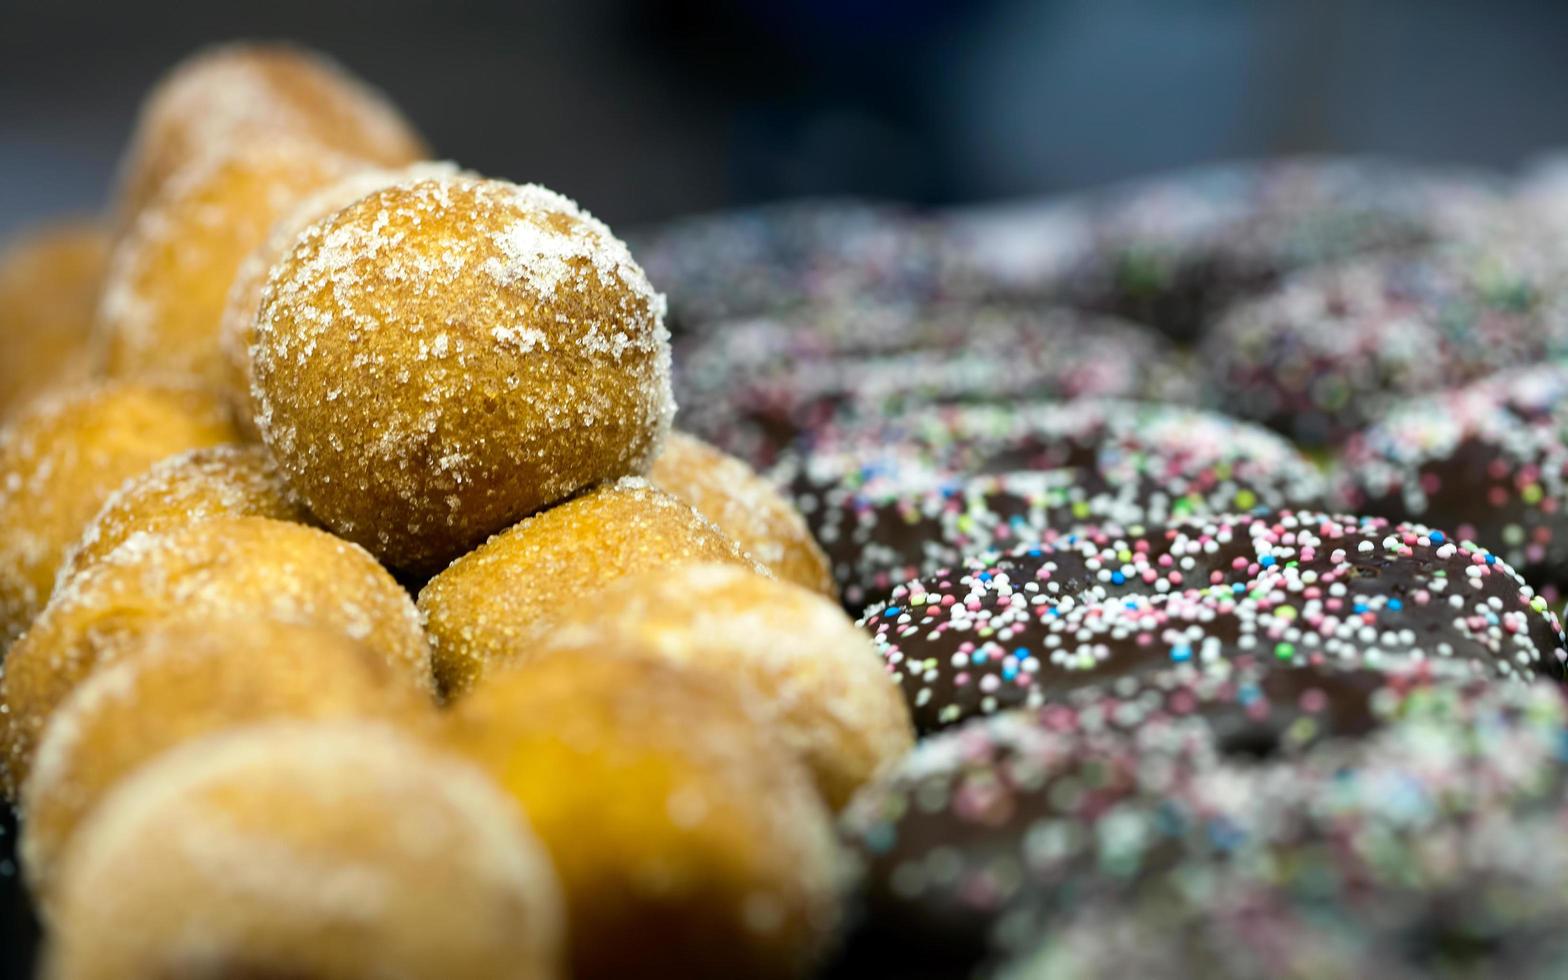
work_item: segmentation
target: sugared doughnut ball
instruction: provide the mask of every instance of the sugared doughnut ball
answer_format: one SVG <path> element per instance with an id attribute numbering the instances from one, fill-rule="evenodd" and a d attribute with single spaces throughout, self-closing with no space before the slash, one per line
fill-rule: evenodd
<path id="1" fill-rule="evenodd" d="M 308 229 L 273 272 L 264 294 L 251 355 L 259 426 L 292 488 L 328 528 L 365 546 L 394 567 L 428 571 L 439 567 L 508 525 L 587 486 L 646 470 L 673 415 L 663 303 L 619 239 L 569 200 L 537 186 L 455 176 L 417 180 L 374 193 Z"/>
<path id="2" fill-rule="evenodd" d="M 1051 943 L 1087 909 L 1103 912 L 1109 926 L 1136 912 L 1139 941 L 1164 942 L 1172 924 L 1220 939 L 1218 963 L 1179 956 L 1161 976 L 1488 976 L 1536 943 L 1566 912 L 1559 839 L 1563 818 L 1565 707 L 1555 685 L 1454 678 L 1435 661 L 1406 673 L 1353 669 L 1335 664 L 1272 666 L 1262 653 L 1256 659 L 1199 664 L 1082 690 L 1035 713 L 1010 712 L 927 739 L 896 770 L 857 798 L 844 817 L 845 834 L 867 871 L 863 928 L 847 943 L 852 959 L 898 976 L 962 976 L 993 953 Z M 1313 956 L 1312 936 L 1337 946 L 1328 960 L 1340 969 L 1284 971 L 1269 953 Z M 1386 957 L 1407 968 L 1391 974 L 1371 968 Z M 1115 969 L 1086 976 L 1144 975 Z M 1113 929 L 1100 942 L 1127 936 Z"/>
<path id="3" fill-rule="evenodd" d="M 498 672 L 455 709 L 454 744 L 475 758 L 517 799 L 554 861 L 565 893 L 572 973 L 579 980 L 628 977 L 807 977 L 837 924 L 837 850 L 826 810 L 801 766 L 752 714 L 707 678 L 644 659 L 549 657 L 523 667 Z"/>
<path id="4" fill-rule="evenodd" d="M 224 729 L 275 719 L 382 718 L 414 728 L 433 725 L 435 714 L 429 698 L 412 683 L 406 671 L 395 670 L 379 655 L 337 631 L 257 619 L 233 620 L 184 621 L 131 637 L 117 659 L 91 674 L 62 703 L 46 727 L 21 798 L 24 821 L 23 865 L 35 898 L 48 894 L 61 855 L 78 825 L 117 782 L 164 751 Z"/>
<path id="5" fill-rule="evenodd" d="M 877 425 L 821 432 L 814 452 L 780 465 L 775 474 L 789 480 L 797 502 L 826 551 L 848 608 L 857 614 L 897 584 L 988 551 L 1105 522 L 1133 526 L 1198 515 L 1320 505 L 1325 484 L 1316 466 L 1285 440 L 1261 427 L 1214 413 L 1175 406 L 1105 400 L 949 408 L 890 418 Z"/>
<path id="6" fill-rule="evenodd" d="M 203 390 L 170 384 L 108 383 L 72 389 L 31 406 L 0 431 L 0 650 L 17 637 L 48 600 L 61 564 L 90 521 L 124 480 L 142 473 L 164 457 L 198 447 L 219 445 L 238 438 L 219 400 Z"/>
<path id="7" fill-rule="evenodd" d="M 1195 402 L 1197 394 L 1188 360 L 1165 339 L 1142 325 L 1053 307 L 961 304 L 921 305 L 860 299 L 784 317 L 723 324 L 679 352 L 676 363 L 683 426 L 745 459 L 766 466 L 792 447 L 808 452 L 823 429 L 878 425 L 889 415 L 949 404 L 1012 404 L 1033 399 L 1134 398 L 1166 402 Z"/>
<path id="8" fill-rule="evenodd" d="M 1426 523 L 1491 549 L 1532 583 L 1556 596 L 1568 585 L 1568 391 L 1568 366 L 1550 364 L 1499 373 L 1463 388 L 1401 401 L 1346 443 L 1336 484 L 1341 501 L 1349 510 Z"/>
<path id="9" fill-rule="evenodd" d="M 308 140 L 277 138 L 227 144 L 176 173 L 116 245 L 101 299 L 96 326 L 105 368 L 111 376 L 189 375 L 218 388 L 228 378 L 220 344 L 220 323 L 229 291 L 241 262 L 264 240 L 272 226 L 304 196 L 366 165 Z"/>
<path id="10" fill-rule="evenodd" d="M 733 686 L 736 698 L 749 699 L 762 722 L 808 766 L 825 801 L 836 810 L 866 779 L 911 747 L 913 730 L 904 701 L 865 636 L 834 603 L 797 585 L 760 576 L 739 566 L 702 564 L 649 572 L 621 580 L 581 607 L 541 644 L 540 654 L 589 658 L 623 656 L 649 657 L 713 676 Z"/>
<path id="11" fill-rule="evenodd" d="M 66 855 L 57 888 L 46 975 L 73 980 L 163 976 L 406 978 L 413 980 L 480 977 L 550 980 L 563 975 L 562 899 L 548 860 L 511 800 L 469 763 L 371 722 L 274 722 L 201 739 L 168 753 L 119 785 L 86 822 Z"/>
<path id="12" fill-rule="evenodd" d="M 83 222 L 46 225 L 17 237 L 0 250 L 0 382 L 0 421 L 6 418 L 46 390 L 86 380 L 90 372 L 89 338 L 100 290 L 108 262 L 109 244 L 107 232 L 96 224 Z"/>
<path id="13" fill-rule="evenodd" d="M 372 168 L 356 171 L 302 198 L 272 226 L 266 237 L 239 265 L 228 293 L 220 323 L 220 342 L 226 366 L 225 390 L 233 402 L 237 424 L 260 441 L 256 425 L 249 349 L 255 340 L 255 325 L 268 275 L 308 227 L 374 192 L 405 181 L 456 174 L 456 167 L 449 163 L 425 162 L 394 170 Z"/>
<path id="14" fill-rule="evenodd" d="M 1198 353 L 1208 376 L 1205 390 L 1213 406 L 1272 427 L 1306 446 L 1337 446 L 1394 400 L 1468 382 L 1503 368 L 1537 362 L 1568 348 L 1568 310 L 1560 274 L 1535 246 L 1505 243 L 1492 247 L 1457 247 L 1407 256 L 1382 257 L 1318 270 L 1283 282 L 1277 289 L 1235 307 L 1215 323 Z"/>
<path id="15" fill-rule="evenodd" d="M 717 561 L 758 568 L 727 535 L 685 503 L 637 478 L 625 478 L 530 518 L 501 533 L 433 578 L 419 594 L 419 603 L 433 647 L 436 676 L 444 693 L 456 695 L 474 685 L 489 667 L 528 653 L 562 617 L 584 605 L 593 606 L 599 591 L 621 577 L 644 571 L 667 570 L 680 564 Z"/>
<path id="16" fill-rule="evenodd" d="M 136 533 L 156 533 L 220 515 L 253 516 L 302 522 L 304 515 L 287 496 L 274 464 L 264 449 L 257 446 L 222 445 L 193 450 L 163 460 L 120 486 L 88 525 L 80 540 L 73 546 L 62 565 L 55 586 L 59 588 L 83 568 L 105 557 Z"/>
<path id="17" fill-rule="evenodd" d="M 1088 528 L 935 573 L 894 588 L 888 601 L 868 608 L 863 621 L 910 703 L 918 730 L 929 732 L 1010 707 L 1034 707 L 1087 684 L 1189 663 L 1208 664 L 1251 654 L 1279 662 L 1377 666 L 1431 660 L 1452 663 L 1477 675 L 1515 679 L 1543 676 L 1568 682 L 1568 649 L 1558 617 L 1539 594 L 1495 555 L 1469 542 L 1456 542 L 1440 531 L 1380 519 L 1285 511 L 1191 519 L 1166 525 Z"/>
<path id="18" fill-rule="evenodd" d="M 781 578 L 833 597 L 837 592 L 824 555 L 798 511 L 774 485 L 760 476 L 743 462 L 687 434 L 671 432 L 650 469 L 649 481 L 690 505 L 731 537 L 746 553 Z"/>
<path id="19" fill-rule="evenodd" d="M 331 629 L 364 643 L 424 690 L 432 689 L 428 646 L 420 628 L 418 614 L 406 592 L 364 550 L 309 527 L 258 517 L 217 517 L 154 534 L 135 534 L 111 554 L 85 569 L 56 594 L 29 632 L 10 649 L 0 681 L 0 707 L 5 711 L 5 763 L 12 793 L 29 774 L 34 749 L 46 722 L 63 699 L 98 666 L 116 659 L 138 635 L 182 619 L 267 618 Z"/>
<path id="20" fill-rule="evenodd" d="M 142 108 L 131 145 L 121 165 L 118 211 L 122 224 L 129 225 L 179 170 L 215 149 L 242 141 L 305 137 L 328 148 L 383 166 L 399 166 L 426 157 L 426 146 L 399 112 L 380 94 L 319 53 L 287 45 L 250 43 L 204 49 L 174 67 L 148 96 Z"/>

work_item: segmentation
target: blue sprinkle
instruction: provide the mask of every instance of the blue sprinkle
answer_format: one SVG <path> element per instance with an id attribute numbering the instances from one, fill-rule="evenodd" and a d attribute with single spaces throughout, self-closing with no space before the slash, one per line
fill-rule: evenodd
<path id="1" fill-rule="evenodd" d="M 1232 585 L 1232 591 L 1235 593 L 1241 593 L 1246 591 L 1245 583 L 1237 582 Z"/>
<path id="2" fill-rule="evenodd" d="M 971 661 L 975 664 L 984 664 L 988 656 L 981 650 L 976 650 L 971 656 Z"/>
<path id="3" fill-rule="evenodd" d="M 984 582 L 988 582 L 992 580 L 993 576 L 990 572 L 982 572 L 979 576 L 980 580 Z"/>
<path id="4" fill-rule="evenodd" d="M 1396 611 L 1401 610 L 1403 607 L 1402 601 L 1396 598 L 1392 598 L 1388 600 L 1387 605 L 1389 609 Z"/>
<path id="5" fill-rule="evenodd" d="M 1362 614 L 1368 611 L 1368 607 L 1366 603 L 1362 602 L 1356 602 L 1353 607 L 1354 612 L 1358 614 Z"/>
<path id="6" fill-rule="evenodd" d="M 1043 554 L 1042 550 L 1038 548 L 1032 548 L 1027 552 L 1028 556 L 1037 558 L 1042 556 Z"/>
<path id="7" fill-rule="evenodd" d="M 1027 658 L 1029 655 L 1029 651 L 1027 647 L 1019 647 L 1014 650 L 1015 656 L 1021 659 Z"/>
<path id="8" fill-rule="evenodd" d="M 1444 533 L 1440 531 L 1432 531 L 1429 536 L 1431 541 L 1435 544 L 1441 544 L 1445 539 Z"/>
<path id="9" fill-rule="evenodd" d="M 1171 659 L 1178 662 L 1188 661 L 1192 655 L 1192 651 L 1190 645 L 1181 644 L 1172 647 L 1170 653 Z"/>
<path id="10" fill-rule="evenodd" d="M 901 607 L 891 606 L 884 610 L 883 616 L 886 618 L 895 618 L 902 612 Z"/>
<path id="11" fill-rule="evenodd" d="M 1263 556 L 1260 560 L 1261 567 L 1271 567 L 1276 564 L 1276 558 L 1273 556 Z"/>
<path id="12" fill-rule="evenodd" d="M 1016 678 L 1018 672 L 1017 668 L 1011 667 L 1003 667 L 1002 676 L 1004 680 L 1012 680 Z"/>
<path id="13" fill-rule="evenodd" d="M 1125 576 L 1121 571 L 1112 572 L 1111 579 L 1113 583 L 1119 585 L 1124 584 L 1126 580 Z"/>
<path id="14" fill-rule="evenodd" d="M 1491 565 L 1495 564 L 1496 560 L 1495 556 L 1491 554 L 1487 554 L 1485 557 L 1485 562 L 1487 565 Z"/>

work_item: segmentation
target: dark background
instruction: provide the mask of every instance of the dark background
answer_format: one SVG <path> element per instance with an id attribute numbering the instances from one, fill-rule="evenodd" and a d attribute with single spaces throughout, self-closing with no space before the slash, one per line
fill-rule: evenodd
<path id="1" fill-rule="evenodd" d="M 1294 151 L 1375 151 L 1422 159 L 1513 166 L 1568 139 L 1568 3 L 1552 0 L 652 0 L 425 2 L 421 0 L 97 3 L 75 0 L 0 0 L 0 233 L 56 211 L 91 208 L 103 199 L 140 95 L 170 63 L 204 42 L 238 37 L 293 38 L 323 48 L 389 92 L 444 155 L 491 175 L 540 181 L 570 194 L 614 224 L 791 195 L 855 192 L 940 204 L 1055 191 L 1186 163 Z"/>

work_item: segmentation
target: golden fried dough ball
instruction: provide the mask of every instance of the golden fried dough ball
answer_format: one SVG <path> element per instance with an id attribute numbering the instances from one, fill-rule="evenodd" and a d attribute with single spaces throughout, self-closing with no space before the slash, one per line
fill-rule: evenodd
<path id="1" fill-rule="evenodd" d="M 61 562 L 107 499 L 127 478 L 138 475 L 166 456 L 193 448 L 221 444 L 238 438 L 219 399 L 204 390 L 175 384 L 120 382 L 78 387 L 33 404 L 0 431 L 0 651 L 11 644 L 49 599 Z"/>
<path id="2" fill-rule="evenodd" d="M 551 980 L 564 975 L 561 894 L 547 858 L 512 801 L 471 764 L 372 721 L 275 722 L 211 736 L 170 751 L 117 786 L 81 828 L 60 869 L 45 975 L 60 980 L 116 980 L 157 977 L 294 977 L 327 980 Z"/>
<path id="3" fill-rule="evenodd" d="M 573 975 L 580 980 L 629 977 L 762 978 L 805 976 L 836 925 L 836 852 L 830 817 L 800 764 L 745 707 L 711 679 L 640 658 L 548 658 L 497 673 L 453 711 L 452 743 L 481 762 L 519 802 L 555 863 L 565 894 Z"/>
<path id="4" fill-rule="evenodd" d="M 367 547 L 393 567 L 433 571 L 515 521 L 592 484 L 645 470 L 673 413 L 663 301 L 611 231 L 567 199 L 540 187 L 457 176 L 418 180 L 375 192 L 305 231 L 272 274 L 264 292 L 251 353 L 258 424 L 293 490 L 328 528 Z"/>
<path id="5" fill-rule="evenodd" d="M 10 649 L 0 681 L 0 707 L 5 711 L 5 761 L 10 793 L 26 779 L 42 728 L 61 701 L 98 666 L 116 659 L 136 636 L 178 620 L 221 617 L 233 619 L 264 618 L 320 626 L 362 641 L 426 691 L 432 690 L 428 650 L 413 603 L 397 583 L 362 549 L 315 529 L 260 517 L 219 517 L 153 534 L 136 534 L 100 561 L 86 568 L 56 594 L 28 632 Z"/>
<path id="6" fill-rule="evenodd" d="M 118 209 L 122 227 L 130 225 L 176 172 L 215 149 L 246 140 L 300 137 L 379 166 L 400 166 L 428 155 L 423 141 L 385 97 L 318 53 L 283 44 L 244 43 L 208 48 L 179 63 L 155 87 L 144 102 L 129 150 L 121 165 Z"/>
<path id="7" fill-rule="evenodd" d="M 526 655 L 561 618 L 582 605 L 594 606 L 599 590 L 625 575 L 693 562 L 728 562 L 754 567 L 732 540 L 689 506 L 638 478 L 625 478 L 538 514 L 503 532 L 434 577 L 419 593 L 419 605 L 433 646 L 436 677 L 443 692 L 452 697 L 472 687 L 489 667 Z"/>
<path id="8" fill-rule="evenodd" d="M 43 226 L 11 242 L 0 254 L 0 421 L 46 390 L 87 380 L 90 372 L 89 337 L 108 258 L 108 233 L 96 224 L 81 222 Z"/>
<path id="9" fill-rule="evenodd" d="M 407 675 L 358 642 L 334 630 L 269 621 L 216 619 L 175 623 L 131 638 L 117 660 L 92 673 L 62 702 L 43 731 L 34 766 L 22 792 L 25 834 L 22 844 L 23 863 L 35 898 L 47 895 L 59 859 L 74 830 L 114 784 L 162 752 L 211 733 L 249 723 L 278 719 L 384 718 L 417 730 L 433 726 L 435 706 Z"/>
<path id="10" fill-rule="evenodd" d="M 116 245 L 102 295 L 96 327 L 106 371 L 112 376 L 191 375 L 219 388 L 228 378 L 219 340 L 221 319 L 229 290 L 242 260 L 265 239 L 273 224 L 304 196 L 364 166 L 363 162 L 305 140 L 281 138 L 228 145 L 194 162 L 174 176 Z"/>
<path id="11" fill-rule="evenodd" d="M 913 725 L 905 701 L 870 642 L 835 602 L 792 583 L 767 578 L 735 565 L 698 564 L 643 573 L 617 581 L 573 609 L 533 656 L 609 657 L 624 656 L 649 657 L 713 676 L 728 685 L 736 698 L 750 698 L 759 718 L 807 765 L 824 799 L 836 810 L 886 763 L 905 754 L 913 745 Z"/>
<path id="12" fill-rule="evenodd" d="M 92 520 L 63 563 L 56 582 L 57 589 L 85 567 L 108 555 L 136 532 L 157 532 L 221 515 L 248 515 L 300 522 L 306 517 L 289 499 L 275 466 L 263 447 L 230 445 L 197 449 L 164 459 L 142 474 L 121 485 Z"/>
<path id="13" fill-rule="evenodd" d="M 357 171 L 304 197 L 273 225 L 265 240 L 242 261 L 231 285 L 220 322 L 220 345 L 225 359 L 226 390 L 233 402 L 238 425 L 258 442 L 260 437 L 256 423 L 249 353 L 262 294 L 272 268 L 290 251 L 298 237 L 310 226 L 373 192 L 410 180 L 458 173 L 454 164 L 430 161 L 395 170 L 374 168 Z"/>
<path id="14" fill-rule="evenodd" d="M 742 549 L 781 578 L 836 598 L 837 594 L 826 557 L 795 507 L 772 485 L 743 462 L 688 434 L 671 432 L 649 473 L 650 482 L 688 503 L 732 537 Z"/>

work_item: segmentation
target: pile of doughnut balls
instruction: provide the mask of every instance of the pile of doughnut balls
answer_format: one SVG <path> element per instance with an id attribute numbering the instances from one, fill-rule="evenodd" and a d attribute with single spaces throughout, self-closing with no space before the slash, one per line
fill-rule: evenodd
<path id="1" fill-rule="evenodd" d="M 25 234 L 0 254 L 0 783 L 18 821 L 7 841 L 45 937 L 37 969 L 48 978 L 765 978 L 1562 976 L 1568 964 L 1568 645 L 1558 614 L 1568 567 L 1568 182 L 1325 158 L 1220 166 L 1070 198 L 933 216 L 871 201 L 811 201 L 680 220 L 621 239 L 566 196 L 441 163 L 391 103 L 328 59 L 284 44 L 236 44 L 197 52 L 146 97 L 107 215 Z"/>

